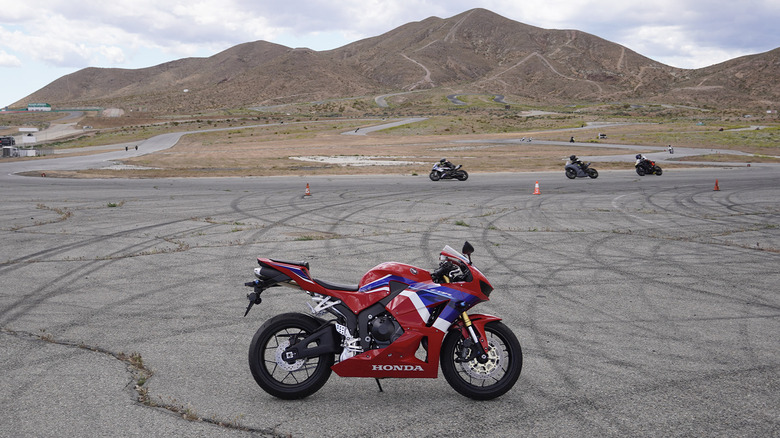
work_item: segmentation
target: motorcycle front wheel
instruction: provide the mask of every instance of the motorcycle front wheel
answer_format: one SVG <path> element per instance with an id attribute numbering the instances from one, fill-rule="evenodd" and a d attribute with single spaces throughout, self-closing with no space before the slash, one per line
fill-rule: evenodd
<path id="1" fill-rule="evenodd" d="M 461 181 L 466 181 L 468 178 L 468 174 L 465 170 L 461 170 L 456 174 L 456 178 Z"/>
<path id="2" fill-rule="evenodd" d="M 646 172 L 644 168 L 641 166 L 637 166 L 636 169 L 637 174 L 640 176 L 644 176 Z"/>
<path id="3" fill-rule="evenodd" d="M 253 376 L 258 385 L 271 395 L 283 399 L 298 399 L 306 397 L 314 393 L 324 385 L 330 376 L 335 359 L 334 354 L 324 354 L 319 356 L 299 359 L 291 363 L 282 359 L 282 354 L 286 348 L 310 335 L 321 326 L 322 322 L 308 315 L 297 313 L 286 313 L 274 317 L 265 322 L 257 331 L 252 340 L 249 351 L 249 365 Z"/>
<path id="4" fill-rule="evenodd" d="M 440 180 L 441 177 L 439 173 L 435 171 L 433 171 L 429 174 L 429 178 L 433 181 L 437 181 Z"/>
<path id="5" fill-rule="evenodd" d="M 486 324 L 485 331 L 490 348 L 487 361 L 481 364 L 476 358 L 466 362 L 461 361 L 458 357 L 468 357 L 470 339 L 464 339 L 459 330 L 453 330 L 447 333 L 442 344 L 440 362 L 442 373 L 447 381 L 458 393 L 475 400 L 490 400 L 502 395 L 511 389 L 519 378 L 522 368 L 522 353 L 520 344 L 513 332 L 504 324 L 499 321 L 493 321 Z"/>
<path id="6" fill-rule="evenodd" d="M 577 171 L 571 168 L 566 168 L 565 171 L 566 177 L 570 179 L 575 179 L 577 175 Z"/>

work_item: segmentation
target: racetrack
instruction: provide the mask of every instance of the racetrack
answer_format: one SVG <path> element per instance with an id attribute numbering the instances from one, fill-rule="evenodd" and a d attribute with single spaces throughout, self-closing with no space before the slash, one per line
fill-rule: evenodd
<path id="1" fill-rule="evenodd" d="M 780 172 L 774 167 L 667 170 L 663 176 L 638 177 L 633 171 L 602 171 L 598 179 L 567 180 L 562 172 L 472 175 L 467 182 L 432 182 L 425 176 L 311 177 L 127 180 L 76 180 L 3 176 L 0 317 L 0 367 L 5 378 L 0 436 L 92 435 L 203 436 L 444 436 L 479 433 L 489 436 L 778 436 L 777 396 L 780 384 L 780 298 L 776 293 L 780 278 Z M 523 374 L 513 390 L 492 402 L 474 402 L 459 395 L 443 380 L 384 380 L 381 394 L 373 380 L 332 377 L 322 390 L 306 400 L 291 402 L 271 398 L 254 383 L 246 359 L 249 342 L 262 321 L 281 312 L 305 310 L 306 294 L 282 287 L 266 291 L 263 303 L 242 318 L 256 256 L 310 261 L 313 276 L 342 283 L 357 282 L 363 272 L 382 261 L 393 260 L 433 269 L 445 243 L 459 249 L 465 239 L 475 245 L 474 262 L 496 287 L 490 300 L 473 311 L 498 315 L 517 333 L 524 350 Z M 144 384 L 157 409 L 139 404 L 129 366 L 109 353 L 138 353 L 153 374 Z M 182 413 L 241 427 L 246 431 L 182 418 Z M 538 180 L 542 195 L 531 195 Z M 303 196 L 309 182 L 312 196 Z"/>

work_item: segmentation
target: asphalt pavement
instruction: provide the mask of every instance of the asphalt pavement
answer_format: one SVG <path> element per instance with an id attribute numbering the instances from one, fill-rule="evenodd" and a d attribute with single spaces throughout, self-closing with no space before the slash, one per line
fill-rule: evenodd
<path id="1" fill-rule="evenodd" d="M 0 436 L 266 436 L 331 437 L 343 436 L 432 437 L 456 435 L 521 436 L 780 436 L 777 396 L 780 385 L 780 298 L 776 292 L 780 279 L 780 170 L 775 166 L 669 169 L 661 176 L 638 177 L 633 171 L 601 171 L 598 179 L 568 180 L 562 172 L 471 174 L 469 180 L 432 182 L 425 176 L 372 176 L 122 180 L 77 180 L 9 175 L 18 168 L 1 163 L 0 270 L 0 369 L 4 377 Z M 472 259 L 496 287 L 490 299 L 473 310 L 498 315 L 518 336 L 524 352 L 523 373 L 513 390 L 491 402 L 476 402 L 458 395 L 443 378 L 383 380 L 381 393 L 373 380 L 333 377 L 319 392 L 302 401 L 282 401 L 269 396 L 254 383 L 246 359 L 251 337 L 264 320 L 282 312 L 306 310 L 307 295 L 285 287 L 266 291 L 263 303 L 244 318 L 246 287 L 259 256 L 310 261 L 313 276 L 340 283 L 356 283 L 366 270 L 389 259 L 433 270 L 443 245 L 459 248 L 466 239 L 477 248 Z M 98 165 L 114 159 L 113 152 L 81 158 Z M 162 138 L 138 148 L 142 154 L 175 140 Z M 75 166 L 57 158 L 46 166 Z M 537 181 L 541 195 L 532 194 Z"/>

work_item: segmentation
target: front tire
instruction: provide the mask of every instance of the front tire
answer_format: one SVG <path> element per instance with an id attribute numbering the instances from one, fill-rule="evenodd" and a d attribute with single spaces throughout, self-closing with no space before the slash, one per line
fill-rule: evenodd
<path id="1" fill-rule="evenodd" d="M 429 178 L 433 181 L 439 181 L 441 177 L 439 173 L 435 171 L 433 171 L 429 174 Z"/>
<path id="2" fill-rule="evenodd" d="M 577 175 L 577 173 L 575 169 L 570 168 L 566 168 L 565 171 L 566 177 L 570 179 L 575 179 Z"/>
<path id="3" fill-rule="evenodd" d="M 330 376 L 335 359 L 334 354 L 325 354 L 315 357 L 299 359 L 292 363 L 286 362 L 280 355 L 290 345 L 301 340 L 320 328 L 322 322 L 308 315 L 297 313 L 286 313 L 274 317 L 265 322 L 257 331 L 252 340 L 249 351 L 249 365 L 253 376 L 258 385 L 271 395 L 283 399 L 297 399 L 306 397 L 314 393 L 324 385 Z"/>
<path id="4" fill-rule="evenodd" d="M 646 172 L 644 168 L 641 166 L 637 166 L 636 169 L 637 174 L 640 176 L 644 176 Z"/>
<path id="5" fill-rule="evenodd" d="M 501 396 L 511 389 L 519 378 L 522 367 L 522 353 L 520 344 L 513 332 L 500 321 L 493 321 L 485 324 L 485 331 L 490 348 L 488 360 L 483 364 L 476 359 L 465 362 L 458 362 L 458 353 L 465 349 L 470 341 L 463 338 L 459 330 L 453 330 L 447 333 L 442 344 L 440 363 L 443 375 L 449 384 L 459 393 L 467 397 L 477 400 L 488 400 Z"/>

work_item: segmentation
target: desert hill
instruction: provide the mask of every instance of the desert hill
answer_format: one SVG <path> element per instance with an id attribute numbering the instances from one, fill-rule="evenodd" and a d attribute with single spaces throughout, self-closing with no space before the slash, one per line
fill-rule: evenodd
<path id="1" fill-rule="evenodd" d="M 719 107 L 731 105 L 741 107 L 733 103 L 750 102 L 754 107 L 777 110 L 778 102 L 780 98 L 780 47 L 765 53 L 741 57 L 708 67 L 688 71 L 685 79 L 677 82 L 664 97 L 668 99 L 683 99 L 692 103 L 704 103 Z"/>
<path id="2" fill-rule="evenodd" d="M 639 101 L 749 108 L 777 107 L 780 100 L 780 49 L 736 59 L 702 69 L 685 70 L 668 66 L 645 57 L 625 47 L 578 30 L 548 30 L 513 21 L 484 9 L 473 9 L 447 19 L 432 17 L 403 25 L 382 35 L 358 41 L 333 50 L 319 52 L 304 48 L 291 48 L 263 41 L 241 44 L 207 58 L 186 58 L 143 69 L 86 68 L 57 80 L 12 106 L 21 106 L 31 102 L 46 102 L 56 106 L 76 106 L 85 105 L 167 112 L 186 112 L 312 101 L 426 89 L 441 90 L 443 95 L 453 91 L 503 94 L 512 98 L 548 103 Z"/>

